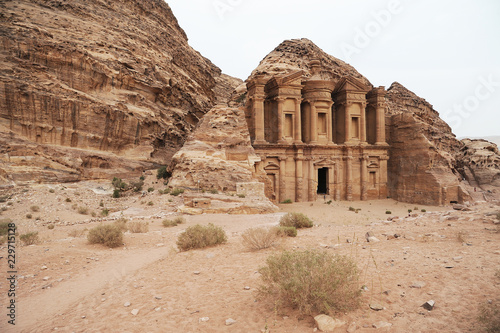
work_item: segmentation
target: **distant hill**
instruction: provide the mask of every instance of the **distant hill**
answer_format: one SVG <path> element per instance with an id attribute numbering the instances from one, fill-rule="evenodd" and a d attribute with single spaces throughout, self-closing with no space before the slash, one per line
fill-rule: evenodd
<path id="1" fill-rule="evenodd" d="M 473 139 L 483 139 L 491 142 L 496 144 L 496 145 L 500 147 L 500 136 L 488 136 L 484 137 L 465 137 L 461 138 L 461 140 L 466 138 Z"/>

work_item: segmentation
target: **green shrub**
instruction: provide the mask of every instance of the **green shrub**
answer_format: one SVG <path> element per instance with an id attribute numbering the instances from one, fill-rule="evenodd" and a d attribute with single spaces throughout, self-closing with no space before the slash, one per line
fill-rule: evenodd
<path id="1" fill-rule="evenodd" d="M 353 207 L 349 207 L 349 211 L 351 211 L 355 212 L 357 210 Z"/>
<path id="2" fill-rule="evenodd" d="M 0 222 L 0 236 L 3 236 L 8 234 L 9 226 L 10 223 L 12 223 L 12 220 L 10 219 L 1 219 Z"/>
<path id="3" fill-rule="evenodd" d="M 70 202 L 71 202 L 73 201 L 69 198 L 66 198 L 65 201 L 69 203 Z"/>
<path id="4" fill-rule="evenodd" d="M 139 182 L 135 182 L 131 184 L 134 192 L 138 192 L 142 191 L 144 183 L 144 182 L 140 180 Z"/>
<path id="5" fill-rule="evenodd" d="M 106 208 L 102 210 L 101 213 L 102 216 L 108 216 L 109 214 L 109 209 Z"/>
<path id="6" fill-rule="evenodd" d="M 408 213 L 412 213 L 413 210 L 412 209 L 408 209 Z"/>
<path id="7" fill-rule="evenodd" d="M 244 194 L 238 194 L 238 197 L 240 198 L 244 198 L 247 196 Z"/>
<path id="8" fill-rule="evenodd" d="M 246 230 L 242 235 L 243 241 L 244 246 L 251 250 L 259 250 L 268 248 L 274 246 L 277 240 L 278 235 L 275 230 L 267 228 L 254 228 Z"/>
<path id="9" fill-rule="evenodd" d="M 128 223 L 128 230 L 132 233 L 147 233 L 149 230 L 149 224 L 146 222 L 132 222 Z"/>
<path id="10" fill-rule="evenodd" d="M 55 190 L 53 189 L 49 189 L 50 194 L 51 193 L 55 193 Z"/>
<path id="11" fill-rule="evenodd" d="M 189 227 L 182 233 L 179 236 L 177 240 L 177 245 L 181 251 L 186 251 L 191 249 L 206 248 L 204 247 L 214 246 L 219 244 L 223 244 L 227 242 L 227 237 L 223 229 L 210 223 L 206 226 L 197 225 Z"/>
<path id="12" fill-rule="evenodd" d="M 283 201 L 282 200 L 281 204 L 291 204 L 294 202 L 290 199 L 287 199 Z"/>
<path id="13" fill-rule="evenodd" d="M 420 211 L 425 213 L 426 211 L 426 209 L 420 209 L 422 210 Z"/>
<path id="14" fill-rule="evenodd" d="M 297 235 L 297 230 L 296 228 L 292 226 L 288 227 L 281 226 L 275 228 L 275 233 L 276 231 L 277 236 L 282 237 L 296 237 Z"/>
<path id="15" fill-rule="evenodd" d="M 40 210 L 39 206 L 31 206 L 30 209 L 32 212 L 39 212 Z"/>
<path id="16" fill-rule="evenodd" d="M 146 180 L 145 179 L 145 176 L 143 175 L 141 175 L 139 179 L 142 181 Z"/>
<path id="17" fill-rule="evenodd" d="M 113 185 L 115 189 L 117 189 L 121 190 L 126 189 L 127 185 L 126 183 L 122 181 L 122 179 L 115 177 L 114 177 L 112 181 L 112 185 Z"/>
<path id="18" fill-rule="evenodd" d="M 360 303 L 361 290 L 358 285 L 359 271 L 353 260 L 348 257 L 315 250 L 295 252 L 283 251 L 283 253 L 270 256 L 266 261 L 267 265 L 259 269 L 263 283 L 259 288 L 259 296 L 269 297 L 275 301 L 275 306 L 279 308 L 289 306 L 297 309 L 302 313 L 308 315 L 315 313 L 339 313 L 356 309 Z"/>
<path id="19" fill-rule="evenodd" d="M 217 189 L 211 189 L 210 192 L 212 194 L 218 194 L 219 193 Z"/>
<path id="20" fill-rule="evenodd" d="M 50 224 L 47 226 L 49 230 L 51 230 L 55 228 L 55 225 L 54 224 Z"/>
<path id="21" fill-rule="evenodd" d="M 19 237 L 23 244 L 27 246 L 39 243 L 39 239 L 38 232 L 30 232 L 23 234 Z"/>
<path id="22" fill-rule="evenodd" d="M 112 197 L 115 198 L 120 198 L 121 196 L 121 191 L 117 189 L 116 188 L 113 192 L 113 193 Z"/>
<path id="23" fill-rule="evenodd" d="M 153 192 L 154 190 L 154 188 L 153 187 L 149 187 L 148 190 L 148 192 Z"/>
<path id="24" fill-rule="evenodd" d="M 334 201 L 330 200 L 325 203 L 329 205 Z"/>
<path id="25" fill-rule="evenodd" d="M 167 171 L 167 167 L 165 166 L 161 166 L 157 171 L 157 179 L 166 179 L 170 177 L 171 176 L 169 172 Z"/>
<path id="26" fill-rule="evenodd" d="M 171 190 L 170 194 L 174 196 L 177 196 L 183 193 L 184 193 L 184 189 L 180 189 L 176 188 L 172 190 Z"/>
<path id="27" fill-rule="evenodd" d="M 385 210 L 387 211 L 385 213 L 389 215 L 393 213 L 389 210 Z"/>
<path id="28" fill-rule="evenodd" d="M 184 217 L 178 216 L 180 217 L 177 217 L 173 220 L 166 219 L 162 221 L 163 226 L 166 227 L 173 227 L 178 225 L 181 224 L 185 223 L 185 221 Z"/>
<path id="29" fill-rule="evenodd" d="M 115 225 L 101 225 L 90 229 L 87 238 L 90 244 L 102 244 L 111 248 L 118 247 L 123 244 L 123 234 L 119 227 Z"/>
<path id="30" fill-rule="evenodd" d="M 151 201 L 150 201 L 146 204 L 149 206 L 153 206 L 155 204 Z"/>
<path id="31" fill-rule="evenodd" d="M 305 215 L 301 213 L 289 213 L 285 215 L 280 219 L 280 226 L 285 227 L 294 227 L 298 229 L 303 228 L 309 228 L 313 227 L 313 222 Z"/>
<path id="32" fill-rule="evenodd" d="M 478 321 L 480 325 L 484 332 L 491 333 L 496 333 L 500 332 L 500 298 L 498 298 L 490 304 L 484 304 L 480 307 L 479 312 Z"/>

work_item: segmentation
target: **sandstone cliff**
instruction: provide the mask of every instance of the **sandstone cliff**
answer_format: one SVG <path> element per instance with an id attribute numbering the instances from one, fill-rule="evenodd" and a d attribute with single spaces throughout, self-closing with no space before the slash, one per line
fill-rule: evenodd
<path id="1" fill-rule="evenodd" d="M 226 100 L 241 81 L 221 74 L 221 70 L 189 46 L 187 38 L 167 4 L 161 0 L 117 0 L 113 1 L 93 0 L 17 0 L 0 2 L 0 130 L 39 147 L 70 147 L 85 151 L 84 155 L 101 154 L 104 160 L 113 155 L 134 170 L 137 162 L 143 167 L 151 167 L 154 163 L 167 164 L 203 115 L 218 102 Z M 85 164 L 73 164 L 67 167 L 80 176 L 86 175 L 79 171 Z M 34 157 L 31 150 L 24 150 L 28 157 Z M 96 167 L 114 163 L 98 163 Z"/>

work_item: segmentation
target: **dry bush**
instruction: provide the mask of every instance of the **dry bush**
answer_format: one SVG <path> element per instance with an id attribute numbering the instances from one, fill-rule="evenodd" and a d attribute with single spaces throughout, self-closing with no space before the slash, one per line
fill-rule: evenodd
<path id="1" fill-rule="evenodd" d="M 54 224 L 50 224 L 46 227 L 50 230 L 51 230 L 55 228 L 55 225 Z"/>
<path id="2" fill-rule="evenodd" d="M 356 309 L 360 303 L 361 290 L 359 286 L 359 271 L 354 261 L 348 257 L 329 253 L 317 250 L 310 250 L 306 251 L 294 252 L 285 251 L 279 254 L 273 255 L 268 258 L 265 267 L 259 269 L 263 283 L 259 288 L 259 296 L 264 297 L 269 297 L 275 301 L 276 307 L 292 307 L 297 309 L 302 313 L 308 315 L 315 313 L 338 313 Z"/>
<path id="3" fill-rule="evenodd" d="M 132 233 L 147 233 L 149 230 L 149 224 L 146 222 L 132 222 L 128 223 L 128 230 Z"/>
<path id="4" fill-rule="evenodd" d="M 12 220 L 7 218 L 8 219 L 1 219 L 0 222 L 0 236 L 3 236 L 8 234 L 9 228 L 9 224 L 13 223 L 12 222 Z"/>
<path id="5" fill-rule="evenodd" d="M 122 217 L 114 222 L 113 225 L 117 227 L 117 228 L 123 232 L 126 232 L 128 229 L 128 219 Z"/>
<path id="6" fill-rule="evenodd" d="M 500 298 L 497 299 L 490 304 L 490 303 L 482 305 L 479 310 L 478 322 L 481 327 L 485 332 L 490 333 L 496 333 L 500 332 Z"/>
<path id="7" fill-rule="evenodd" d="M 289 213 L 285 215 L 280 219 L 280 226 L 285 227 L 294 227 L 298 229 L 303 228 L 309 228 L 313 227 L 313 222 L 305 215 L 301 213 Z"/>
<path id="8" fill-rule="evenodd" d="M 19 237 L 23 244 L 27 246 L 39 243 L 40 239 L 39 240 L 38 232 L 29 232 L 24 234 L 23 234 Z"/>
<path id="9" fill-rule="evenodd" d="M 88 215 L 89 212 L 88 207 L 83 206 L 79 206 L 81 207 L 78 207 L 77 212 L 82 215 Z"/>
<path id="10" fill-rule="evenodd" d="M 182 251 L 186 251 L 191 249 L 206 248 L 204 247 L 214 246 L 219 244 L 223 244 L 227 242 L 227 237 L 223 229 L 210 223 L 206 226 L 197 225 L 189 227 L 182 233 L 178 236 L 177 243 L 178 248 Z"/>
<path id="11" fill-rule="evenodd" d="M 100 225 L 91 229 L 88 234 L 87 238 L 90 244 L 102 244 L 111 248 L 118 247 L 123 245 L 123 233 L 120 228 L 115 225 L 111 225 Z"/>
<path id="12" fill-rule="evenodd" d="M 267 228 L 253 228 L 247 230 L 242 234 L 243 242 L 244 246 L 251 250 L 259 250 L 268 248 L 274 246 L 278 238 L 276 230 Z"/>
<path id="13" fill-rule="evenodd" d="M 274 231 L 278 237 L 296 237 L 297 235 L 297 229 L 294 227 L 286 227 L 280 226 L 274 228 Z"/>
<path id="14" fill-rule="evenodd" d="M 468 239 L 467 235 L 468 236 L 466 232 L 462 230 L 457 233 L 457 241 L 461 243 L 467 243 L 467 237 Z"/>
<path id="15" fill-rule="evenodd" d="M 38 212 L 40 211 L 40 207 L 35 205 L 33 206 L 30 207 L 30 208 L 32 212 Z"/>
<path id="16" fill-rule="evenodd" d="M 177 217 L 173 220 L 166 219 L 162 221 L 163 226 L 166 227 L 174 227 L 180 224 L 186 223 L 184 217 Z"/>
<path id="17" fill-rule="evenodd" d="M 87 230 L 88 229 L 75 229 L 68 232 L 68 236 L 75 238 L 78 238 L 84 236 L 84 235 Z"/>

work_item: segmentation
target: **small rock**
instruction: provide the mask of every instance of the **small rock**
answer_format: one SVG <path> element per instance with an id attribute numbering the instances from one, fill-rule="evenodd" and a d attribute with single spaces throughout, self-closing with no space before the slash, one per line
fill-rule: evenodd
<path id="1" fill-rule="evenodd" d="M 244 290 L 249 290 L 252 288 L 248 286 L 246 286 L 245 285 Z"/>
<path id="2" fill-rule="evenodd" d="M 124 307 L 128 307 L 132 305 L 131 304 L 130 302 L 125 302 L 124 305 Z"/>
<path id="3" fill-rule="evenodd" d="M 46 270 L 47 268 L 47 266 L 43 266 L 42 265 L 41 270 Z"/>
<path id="4" fill-rule="evenodd" d="M 225 321 L 225 325 L 228 326 L 232 325 L 236 323 L 236 320 L 235 320 L 231 318 L 230 318 Z"/>
<path id="5" fill-rule="evenodd" d="M 48 281 L 50 278 L 51 277 L 47 276 L 43 278 L 44 281 Z"/>
<path id="6" fill-rule="evenodd" d="M 200 275 L 201 272 L 199 271 L 194 271 L 193 274 L 196 275 Z"/>
<path id="7" fill-rule="evenodd" d="M 368 237 L 367 240 L 368 242 L 373 243 L 380 242 L 380 240 L 378 238 L 374 237 Z"/>
<path id="8" fill-rule="evenodd" d="M 464 205 L 458 204 L 454 204 L 453 207 L 454 211 L 455 210 L 461 211 L 465 209 L 467 207 Z"/>
<path id="9" fill-rule="evenodd" d="M 160 300 L 163 298 L 160 296 L 155 296 L 155 299 Z"/>
<path id="10" fill-rule="evenodd" d="M 156 307 L 158 308 L 155 308 L 156 313 L 157 312 L 161 311 L 161 307 Z"/>
<path id="11" fill-rule="evenodd" d="M 357 330 L 357 326 L 355 322 L 354 322 L 350 324 L 347 330 L 348 333 L 353 333 Z"/>
<path id="12" fill-rule="evenodd" d="M 373 328 L 377 329 L 391 327 L 392 325 L 393 324 L 386 322 L 381 321 L 377 322 L 372 325 L 373 327 Z"/>
<path id="13" fill-rule="evenodd" d="M 369 305 L 370 309 L 371 309 L 375 311 L 381 311 L 385 309 L 384 307 L 378 304 L 371 304 Z"/>
<path id="14" fill-rule="evenodd" d="M 333 318 L 324 314 L 320 314 L 314 318 L 319 330 L 322 331 L 333 331 L 338 328 L 344 326 L 346 323 L 340 320 L 336 319 Z"/>
<path id="15" fill-rule="evenodd" d="M 410 287 L 411 288 L 415 288 L 419 289 L 425 287 L 426 283 L 422 282 L 417 282 L 413 283 Z"/>
<path id="16" fill-rule="evenodd" d="M 200 322 L 205 322 L 209 321 L 209 317 L 201 317 L 203 318 L 199 318 L 199 322 L 202 323 Z"/>
<path id="17" fill-rule="evenodd" d="M 139 309 L 133 309 L 131 312 L 131 314 L 135 316 L 139 313 Z"/>
<path id="18" fill-rule="evenodd" d="M 431 300 L 429 301 L 428 301 L 422 305 L 423 308 L 429 311 L 432 311 L 435 305 L 435 301 Z"/>
<path id="19" fill-rule="evenodd" d="M 80 317 L 83 319 L 84 319 L 87 317 L 85 316 Z"/>
<path id="20" fill-rule="evenodd" d="M 454 257 L 453 260 L 455 261 L 459 261 L 463 259 L 464 258 L 460 256 L 458 257 Z"/>
<path id="21" fill-rule="evenodd" d="M 164 243 L 160 243 L 155 245 L 158 247 L 163 247 L 164 245 Z"/>

